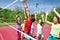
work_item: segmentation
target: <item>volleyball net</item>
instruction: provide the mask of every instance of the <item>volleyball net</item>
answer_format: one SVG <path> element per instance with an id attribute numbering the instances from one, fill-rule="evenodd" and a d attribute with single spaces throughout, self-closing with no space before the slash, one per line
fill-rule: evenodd
<path id="1" fill-rule="evenodd" d="M 23 37 L 27 37 L 33 40 L 37 40 L 36 39 L 30 36 L 23 32 L 12 26 L 7 23 L 4 24 L 6 24 L 11 28 L 19 32 L 25 36 Z"/>

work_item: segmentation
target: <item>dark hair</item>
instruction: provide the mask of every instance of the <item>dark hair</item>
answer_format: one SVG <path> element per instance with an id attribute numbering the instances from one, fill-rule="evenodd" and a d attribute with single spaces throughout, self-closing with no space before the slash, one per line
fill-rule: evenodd
<path id="1" fill-rule="evenodd" d="M 17 18 L 22 18 L 19 16 L 17 16 L 15 20 L 16 20 L 16 23 L 18 21 Z"/>
<path id="2" fill-rule="evenodd" d="M 40 23 L 43 27 L 44 23 L 42 19 L 41 18 L 41 23 Z"/>
<path id="3" fill-rule="evenodd" d="M 36 21 L 35 20 L 35 15 L 32 14 L 30 19 L 31 19 L 32 22 Z"/>
<path id="4" fill-rule="evenodd" d="M 60 20 L 58 16 L 56 15 L 55 17 L 57 18 L 58 22 L 59 24 L 60 22 Z"/>

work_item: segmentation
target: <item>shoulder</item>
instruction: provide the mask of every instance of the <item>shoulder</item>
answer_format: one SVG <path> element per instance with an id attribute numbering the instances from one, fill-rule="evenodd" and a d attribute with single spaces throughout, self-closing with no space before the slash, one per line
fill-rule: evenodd
<path id="1" fill-rule="evenodd" d="M 57 25 L 60 26 L 60 24 Z"/>
<path id="2" fill-rule="evenodd" d="M 60 24 L 52 24 L 52 27 L 56 26 L 60 26 Z"/>
<path id="3" fill-rule="evenodd" d="M 27 17 L 24 19 L 27 20 L 29 18 Z"/>
<path id="4" fill-rule="evenodd" d="M 38 24 L 37 23 L 37 27 L 42 25 Z"/>

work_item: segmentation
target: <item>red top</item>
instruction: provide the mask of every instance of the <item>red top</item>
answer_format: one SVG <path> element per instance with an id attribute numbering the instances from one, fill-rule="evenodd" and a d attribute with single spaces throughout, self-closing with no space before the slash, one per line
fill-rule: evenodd
<path id="1" fill-rule="evenodd" d="M 32 26 L 32 21 L 30 19 L 26 18 L 25 21 L 25 25 L 24 32 L 28 34 L 30 34 L 31 24 Z"/>

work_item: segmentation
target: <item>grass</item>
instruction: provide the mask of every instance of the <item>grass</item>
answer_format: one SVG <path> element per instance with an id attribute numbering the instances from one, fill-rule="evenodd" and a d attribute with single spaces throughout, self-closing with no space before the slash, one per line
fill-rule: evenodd
<path id="1" fill-rule="evenodd" d="M 8 24 L 11 25 L 17 24 L 14 22 L 13 23 L 11 22 L 7 24 L 3 23 L 0 23 L 0 27 L 4 26 L 8 26 Z"/>
<path id="2" fill-rule="evenodd" d="M 7 24 L 6 24 L 4 23 L 0 23 L 0 27 L 7 26 L 8 26 L 8 24 L 11 25 L 17 24 L 15 22 L 11 22 Z M 49 25 L 51 24 L 49 24 L 45 22 L 45 24 Z"/>

